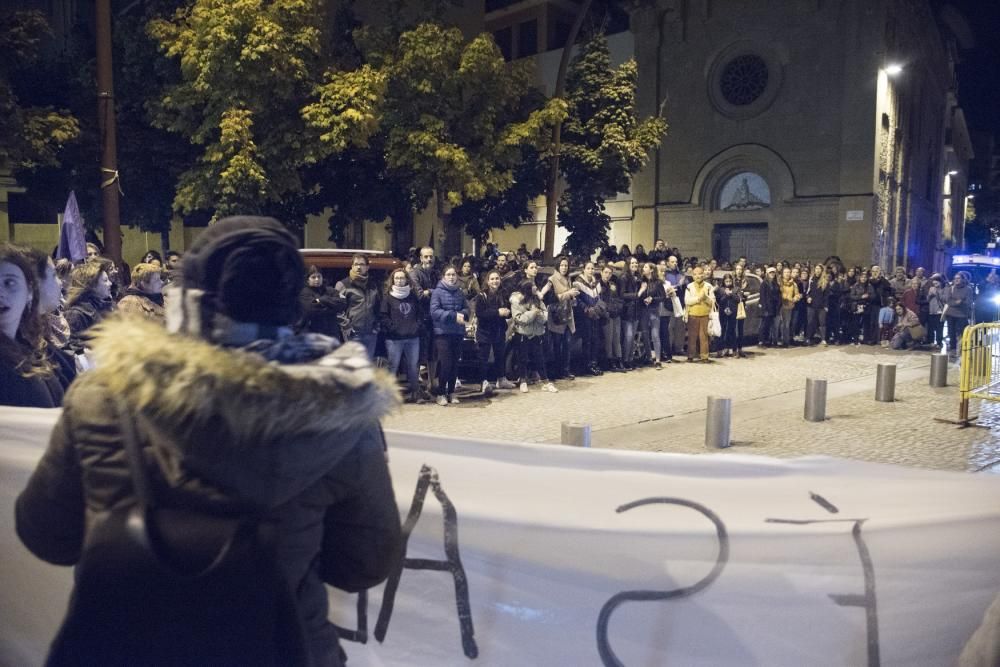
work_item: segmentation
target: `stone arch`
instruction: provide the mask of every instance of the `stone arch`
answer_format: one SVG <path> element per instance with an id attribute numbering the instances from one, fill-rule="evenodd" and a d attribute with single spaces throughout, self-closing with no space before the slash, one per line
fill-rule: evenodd
<path id="1" fill-rule="evenodd" d="M 795 197 L 795 188 L 794 177 L 786 161 L 776 152 L 765 146 L 757 144 L 742 144 L 725 149 L 708 160 L 700 169 L 694 182 L 691 198 L 692 204 L 708 211 L 719 211 L 719 196 L 722 188 L 731 177 L 741 172 L 752 172 L 760 175 L 767 183 L 770 192 L 772 208 Z"/>

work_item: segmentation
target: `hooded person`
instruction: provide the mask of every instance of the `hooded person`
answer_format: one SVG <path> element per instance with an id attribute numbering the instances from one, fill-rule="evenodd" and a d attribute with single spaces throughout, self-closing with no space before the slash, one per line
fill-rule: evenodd
<path id="1" fill-rule="evenodd" d="M 22 543 L 40 559 L 62 566 L 79 562 L 89 530 L 111 510 L 136 503 L 124 446 L 123 424 L 131 423 L 152 484 L 163 504 L 225 515 L 252 513 L 274 528 L 277 567 L 294 596 L 312 665 L 343 665 L 336 629 L 329 621 L 326 583 L 354 593 L 380 583 L 400 558 L 401 531 L 378 420 L 399 402 L 393 381 L 372 366 L 362 346 L 315 334 L 293 335 L 290 327 L 299 317 L 298 295 L 306 273 L 294 238 L 275 219 L 237 216 L 216 223 L 198 238 L 184 260 L 180 284 L 167 290 L 167 330 L 143 318 L 112 318 L 97 327 L 92 342 L 97 367 L 79 378 L 68 393 L 47 450 L 16 503 L 16 528 Z M 146 657 L 155 662 L 157 646 L 152 644 Z"/>

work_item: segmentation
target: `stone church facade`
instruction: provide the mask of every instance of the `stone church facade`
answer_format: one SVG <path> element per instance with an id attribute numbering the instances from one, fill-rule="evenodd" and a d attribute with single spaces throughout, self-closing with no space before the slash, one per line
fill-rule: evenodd
<path id="1" fill-rule="evenodd" d="M 968 164 L 972 151 L 962 111 L 957 102 L 954 68 L 961 47 L 971 47 L 967 24 L 955 13 L 933 16 L 927 0 L 787 0 L 779 3 L 744 0 L 659 0 L 632 11 L 631 26 L 640 79 L 638 97 L 642 116 L 662 110 L 671 127 L 659 150 L 633 182 L 632 242 L 663 238 L 689 256 L 729 258 L 815 260 L 838 254 L 846 263 L 945 267 L 952 249 L 961 248 Z"/>

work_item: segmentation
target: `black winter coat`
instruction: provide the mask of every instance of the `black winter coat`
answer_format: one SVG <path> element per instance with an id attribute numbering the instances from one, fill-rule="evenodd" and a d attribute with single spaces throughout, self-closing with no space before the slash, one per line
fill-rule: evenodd
<path id="1" fill-rule="evenodd" d="M 71 331 L 69 347 L 78 350 L 83 348 L 88 338 L 85 333 L 114 309 L 114 302 L 109 299 L 103 300 L 87 294 L 65 309 L 64 314 Z"/>
<path id="2" fill-rule="evenodd" d="M 62 404 L 64 389 L 57 374 L 52 374 L 45 376 L 24 377 L 8 364 L 0 362 L 0 405 L 16 407 L 51 408 L 58 407 Z"/>
<path id="3" fill-rule="evenodd" d="M 498 336 L 505 335 L 510 315 L 503 317 L 498 313 L 501 308 L 510 309 L 509 301 L 504 295 L 502 287 L 496 291 L 483 291 L 476 296 L 474 310 L 477 319 L 476 338 L 478 344 L 496 340 Z"/>
<path id="4" fill-rule="evenodd" d="M 622 319 L 628 321 L 633 322 L 638 321 L 643 305 L 638 298 L 638 291 L 641 285 L 639 278 L 632 274 L 626 272 L 619 281 L 623 303 Z"/>
<path id="5" fill-rule="evenodd" d="M 620 290 L 620 281 L 613 275 L 608 283 L 601 282 L 602 288 L 600 299 L 604 302 L 607 309 L 608 315 L 611 318 L 621 317 L 624 309 L 624 302 Z"/>
<path id="6" fill-rule="evenodd" d="M 760 285 L 759 302 L 763 317 L 773 317 L 777 315 L 781 306 L 781 296 L 780 287 L 777 281 L 769 281 L 765 279 Z"/>
<path id="7" fill-rule="evenodd" d="M 741 299 L 739 290 L 735 288 L 731 289 L 727 295 L 726 288 L 721 285 L 715 289 L 715 297 L 720 317 L 735 317 L 737 312 L 737 305 Z"/>
<path id="8" fill-rule="evenodd" d="M 293 372 L 252 353 L 232 351 L 191 338 L 169 335 L 159 326 L 145 321 L 115 322 L 92 341 L 101 364 L 79 378 L 66 396 L 64 410 L 52 433 L 49 446 L 15 505 L 16 530 L 23 544 L 40 559 L 62 566 L 78 562 L 88 527 L 106 511 L 135 504 L 120 426 L 122 418 L 113 397 L 124 399 L 161 505 L 228 513 L 262 510 L 277 529 L 278 563 L 297 601 L 314 665 L 342 666 L 336 630 L 329 622 L 326 583 L 353 593 L 381 583 L 401 556 L 401 530 L 378 421 L 396 402 L 392 380 L 374 371 L 357 345 L 346 345 Z"/>
<path id="9" fill-rule="evenodd" d="M 820 287 L 818 278 L 811 278 L 806 287 L 805 295 L 803 300 L 808 308 L 819 309 L 827 308 L 831 285 L 828 283 L 825 288 Z"/>
<path id="10" fill-rule="evenodd" d="M 307 286 L 300 292 L 299 298 L 302 314 L 299 329 L 306 332 L 324 334 L 342 340 L 340 316 L 347 308 L 347 302 L 336 290 L 331 287 L 325 285 L 318 288 Z"/>

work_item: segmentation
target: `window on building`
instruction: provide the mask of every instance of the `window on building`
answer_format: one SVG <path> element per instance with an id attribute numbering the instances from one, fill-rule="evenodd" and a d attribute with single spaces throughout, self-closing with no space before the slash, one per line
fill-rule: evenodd
<path id="1" fill-rule="evenodd" d="M 740 172 L 730 177 L 725 183 L 719 193 L 717 205 L 720 210 L 730 212 L 751 211 L 771 207 L 771 195 L 769 187 L 764 179 L 758 174 L 751 172 Z"/>
<path id="2" fill-rule="evenodd" d="M 568 38 L 571 26 L 568 22 L 556 20 L 552 29 L 548 46 L 548 50 L 560 49 L 564 47 Z"/>
<path id="3" fill-rule="evenodd" d="M 512 59 L 512 30 L 509 26 L 508 27 L 498 30 L 493 33 L 494 39 L 504 58 L 508 61 Z"/>
<path id="4" fill-rule="evenodd" d="M 518 31 L 518 58 L 535 55 L 538 51 L 538 27 L 537 20 L 534 19 L 520 23 Z"/>
<path id="5" fill-rule="evenodd" d="M 729 104 L 736 106 L 746 106 L 757 100 L 767 88 L 769 76 L 767 64 L 763 58 L 755 54 L 743 54 L 733 59 L 725 65 L 722 71 L 719 82 L 722 95 Z"/>
<path id="6" fill-rule="evenodd" d="M 10 224 L 58 224 L 58 212 L 50 207 L 43 204 L 23 193 L 8 192 L 8 215 Z"/>

